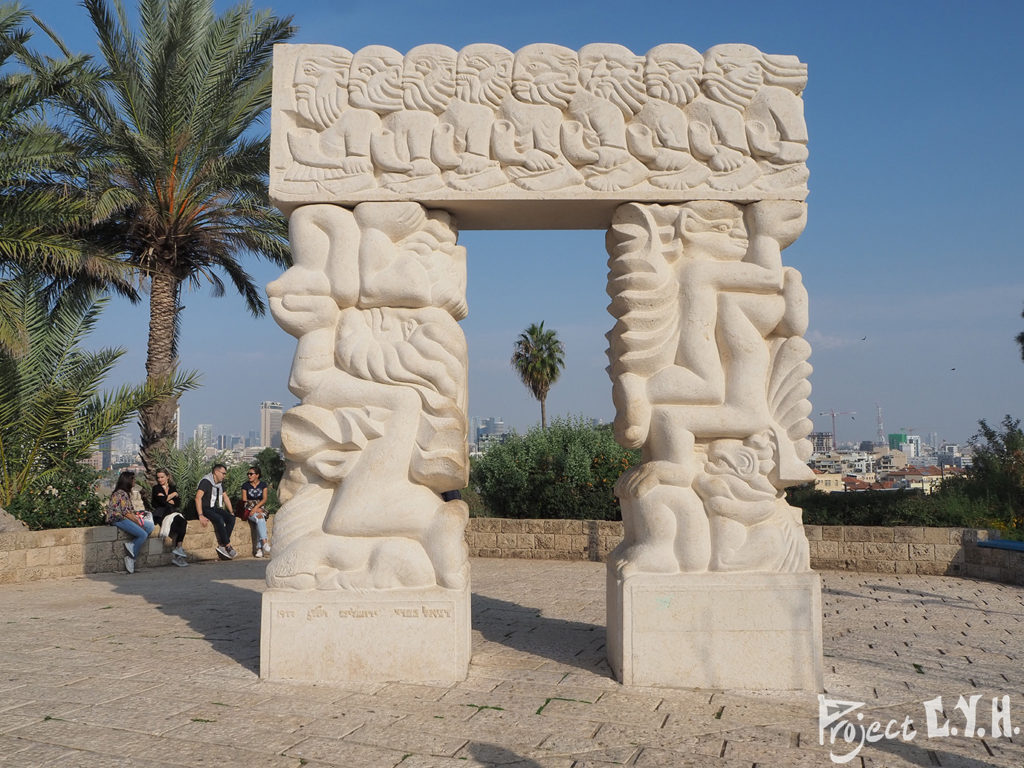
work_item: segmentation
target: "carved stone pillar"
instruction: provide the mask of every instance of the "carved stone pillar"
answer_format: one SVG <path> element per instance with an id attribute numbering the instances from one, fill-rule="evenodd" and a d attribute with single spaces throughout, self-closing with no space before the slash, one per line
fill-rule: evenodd
<path id="1" fill-rule="evenodd" d="M 616 488 L 622 507 L 625 537 L 608 562 L 608 644 L 610 664 L 624 684 L 713 688 L 821 688 L 820 579 L 810 570 L 808 548 L 799 510 L 786 504 L 784 488 L 813 478 L 805 462 L 810 453 L 809 346 L 803 338 L 807 325 L 807 297 L 798 272 L 782 265 L 781 252 L 804 230 L 806 205 L 796 201 L 764 201 L 743 205 L 718 200 L 673 205 L 625 204 L 616 209 L 608 239 L 610 311 L 618 321 L 608 336 L 617 439 L 625 446 L 643 449 L 644 462 L 621 476 Z"/>
<path id="2" fill-rule="evenodd" d="M 298 207 L 289 220 L 294 266 L 267 287 L 274 318 L 298 343 L 288 386 L 302 402 L 282 417 L 282 438 L 288 469 L 281 487 L 283 505 L 275 526 L 274 557 L 267 569 L 268 590 L 263 597 L 260 677 L 274 679 L 452 681 L 465 678 L 470 656 L 469 571 L 464 533 L 469 511 L 463 500 L 444 501 L 441 494 L 465 487 L 468 477 L 466 430 L 467 365 L 465 340 L 458 321 L 465 317 L 465 254 L 450 216 L 412 202 L 365 202 L 350 210 L 329 204 Z"/>

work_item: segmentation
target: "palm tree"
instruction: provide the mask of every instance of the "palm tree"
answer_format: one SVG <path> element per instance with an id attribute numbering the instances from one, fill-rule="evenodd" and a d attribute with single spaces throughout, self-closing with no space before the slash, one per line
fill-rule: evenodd
<path id="1" fill-rule="evenodd" d="M 103 84 L 67 103 L 87 158 L 89 181 L 95 197 L 96 240 L 136 269 L 142 287 L 148 290 L 150 315 L 146 367 L 148 380 L 157 381 L 176 370 L 182 291 L 210 283 L 214 297 L 224 294 L 225 276 L 243 298 L 250 313 L 257 317 L 266 311 L 262 294 L 239 259 L 247 253 L 286 267 L 289 256 L 286 219 L 270 206 L 268 197 L 269 137 L 253 133 L 271 102 L 272 46 L 292 36 L 291 20 L 253 11 L 247 1 L 216 17 L 212 0 L 139 0 L 139 30 L 136 34 L 119 0 L 82 0 L 97 33 L 106 70 Z M 154 456 L 173 439 L 176 399 L 145 407 L 140 414 L 142 460 L 151 474 Z"/>
<path id="2" fill-rule="evenodd" d="M 128 422 L 139 409 L 195 387 L 194 377 L 163 378 L 137 386 L 125 385 L 110 393 L 99 392 L 103 380 L 126 350 L 109 347 L 93 353 L 80 348 L 80 342 L 93 328 L 105 301 L 97 290 L 71 287 L 51 302 L 42 288 L 42 279 L 24 273 L 7 283 L 26 328 L 29 342 L 23 355 L 0 351 L 0 506 L 7 506 L 13 498 L 33 485 L 46 485 L 51 478 L 88 455 L 98 439 Z"/>
<path id="3" fill-rule="evenodd" d="M 543 321 L 539 324 L 531 324 L 518 338 L 515 343 L 511 363 L 521 379 L 541 405 L 541 427 L 546 429 L 546 398 L 551 386 L 555 383 L 565 365 L 564 356 L 564 345 L 558 340 L 556 330 L 545 330 Z"/>
<path id="4" fill-rule="evenodd" d="M 57 293 L 75 281 L 116 289 L 134 296 L 126 281 L 128 272 L 118 260 L 92 248 L 78 235 L 89 222 L 89 203 L 82 189 L 76 150 L 66 134 L 47 117 L 61 95 L 72 88 L 81 89 L 95 77 L 83 56 L 71 56 L 60 40 L 42 22 L 17 3 L 0 3 L 0 350 L 24 352 L 26 340 L 24 324 L 16 313 L 16 293 L 6 281 L 27 270 L 45 276 L 49 282 L 40 287 Z M 61 51 L 62 59 L 44 58 L 29 48 L 31 22 L 44 31 Z"/>

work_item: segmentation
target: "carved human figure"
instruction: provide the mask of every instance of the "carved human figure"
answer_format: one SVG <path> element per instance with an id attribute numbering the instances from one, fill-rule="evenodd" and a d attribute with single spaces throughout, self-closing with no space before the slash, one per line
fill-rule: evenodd
<path id="1" fill-rule="evenodd" d="M 692 156 L 689 144 L 689 121 L 684 108 L 698 96 L 703 65 L 703 56 L 691 47 L 681 44 L 663 44 L 649 50 L 645 58 L 644 77 L 647 99 L 632 123 L 627 126 L 627 140 L 632 153 L 646 163 L 651 172 L 648 180 L 651 184 L 666 189 L 683 190 L 698 186 L 711 174 L 707 167 Z"/>
<path id="2" fill-rule="evenodd" d="M 292 115 L 296 126 L 287 132 L 287 144 L 293 161 L 285 170 L 284 185 L 292 193 L 314 194 L 319 191 L 338 195 L 375 186 L 370 158 L 370 136 L 378 120 L 373 113 L 366 114 L 348 108 L 348 83 L 352 54 L 345 49 L 329 46 L 309 46 L 296 62 L 293 85 L 296 110 Z"/>
<path id="3" fill-rule="evenodd" d="M 434 137 L 432 157 L 438 166 L 447 169 L 444 175 L 446 183 L 453 188 L 466 191 L 490 189 L 507 183 L 508 179 L 496 159 L 491 158 L 491 138 L 497 111 L 510 93 L 513 62 L 513 54 L 501 46 L 490 44 L 472 44 L 462 49 L 457 56 L 455 96 L 441 115 Z"/>
<path id="4" fill-rule="evenodd" d="M 750 45 L 729 44 L 714 46 L 705 53 L 705 89 L 721 102 L 731 105 L 743 113 L 746 138 L 751 155 L 757 160 L 762 173 L 758 188 L 765 191 L 781 191 L 804 184 L 807 179 L 807 132 L 803 114 L 803 101 L 798 97 L 806 84 L 806 66 L 793 56 L 767 55 Z"/>
<path id="5" fill-rule="evenodd" d="M 381 138 L 381 160 L 389 163 L 381 177 L 381 184 L 395 191 L 412 194 L 430 191 L 443 185 L 440 169 L 431 158 L 432 141 L 439 114 L 445 110 L 454 94 L 456 51 L 444 45 L 429 44 L 414 47 L 404 57 L 402 74 L 403 108 L 390 113 L 383 119 L 385 132 L 392 135 L 393 149 Z"/>
<path id="6" fill-rule="evenodd" d="M 501 118 L 494 126 L 492 136 L 492 150 L 494 157 L 502 163 L 511 179 L 519 186 L 532 191 L 547 191 L 581 184 L 584 177 L 562 156 L 561 135 L 563 115 L 579 86 L 579 65 L 576 52 L 562 46 L 547 44 L 532 44 L 522 48 L 515 54 L 512 78 L 512 96 L 503 101 L 500 111 Z"/>
<path id="7" fill-rule="evenodd" d="M 370 159 L 373 169 L 380 174 L 382 183 L 391 184 L 406 180 L 413 170 L 408 151 L 401 150 L 410 137 L 404 117 L 403 55 L 388 46 L 372 45 L 359 49 L 353 57 L 349 82 L 349 101 L 351 106 L 365 115 L 365 121 L 374 127 L 369 136 Z"/>
<path id="8" fill-rule="evenodd" d="M 805 571 L 809 569 L 809 549 L 799 510 L 786 504 L 784 491 L 776 488 L 769 479 L 774 469 L 774 446 L 768 433 L 757 433 L 744 440 L 730 438 L 714 440 L 708 446 L 704 471 L 696 476 L 694 485 L 706 508 L 709 520 L 711 541 L 710 569 L 718 571 Z"/>
<path id="9" fill-rule="evenodd" d="M 602 191 L 614 191 L 629 188 L 645 180 L 648 174 L 647 168 L 629 152 L 626 137 L 626 122 L 639 112 L 645 99 L 643 76 L 643 59 L 625 47 L 615 44 L 598 43 L 583 46 L 579 52 L 581 88 L 577 90 L 568 106 L 569 115 L 573 118 L 562 126 L 562 145 L 565 156 L 582 170 L 587 186 Z"/>
<path id="10" fill-rule="evenodd" d="M 466 345 L 455 316 L 464 317 L 465 256 L 446 213 L 429 213 L 416 203 L 362 203 L 352 212 L 332 206 L 308 206 L 327 210 L 304 215 L 305 207 L 293 213 L 293 240 L 300 245 L 295 265 L 270 287 L 274 315 L 307 352 L 296 356 L 292 380 L 304 402 L 284 415 L 281 435 L 288 456 L 291 499 L 282 508 L 278 525 L 293 534 L 281 539 L 267 576 L 271 587 L 373 589 L 431 586 L 462 588 L 469 574 L 463 533 L 469 511 L 463 501 L 442 502 L 440 492 L 464 486 L 466 479 Z M 291 302 L 293 292 L 304 292 L 309 301 Z M 319 300 L 329 288 L 333 310 Z M 330 365 L 326 363 L 324 345 L 330 344 Z M 295 463 L 302 471 L 293 478 Z"/>
<path id="11" fill-rule="evenodd" d="M 709 441 L 732 439 L 741 442 L 762 434 L 773 450 L 767 479 L 777 490 L 809 478 L 804 462 L 809 422 L 808 346 L 802 338 L 807 322 L 806 294 L 795 270 L 782 267 L 781 249 L 792 242 L 803 228 L 805 209 L 802 203 L 764 202 L 744 206 L 710 200 L 677 206 L 624 205 L 617 210 L 609 237 L 611 312 L 619 319 L 609 337 L 617 438 L 630 448 L 643 446 L 649 469 L 642 465 L 620 480 L 624 517 L 635 517 L 615 558 L 621 571 L 673 572 L 677 570 L 742 569 L 754 559 L 753 550 L 726 554 L 722 543 L 736 538 L 711 535 L 728 524 L 710 530 L 695 510 L 708 507 L 711 491 L 700 492 L 704 470 L 678 457 L 709 450 Z M 773 518 L 751 541 L 769 541 L 764 530 L 789 526 L 784 515 Z M 765 555 L 755 570 L 777 562 Z M 731 520 L 743 518 L 724 502 Z M 664 531 L 674 532 L 675 539 L 664 539 Z M 658 529 L 663 536 L 646 535 Z M 704 501 L 698 506 L 694 492 Z"/>
<path id="12" fill-rule="evenodd" d="M 708 53 L 714 49 L 705 54 L 700 94 L 685 108 L 688 120 L 688 134 L 691 153 L 707 165 L 711 173 L 707 181 L 711 188 L 720 191 L 734 191 L 748 187 L 760 177 L 760 171 L 751 155 L 744 123 L 743 105 L 736 102 L 728 88 L 722 87 L 713 62 L 709 73 Z"/>

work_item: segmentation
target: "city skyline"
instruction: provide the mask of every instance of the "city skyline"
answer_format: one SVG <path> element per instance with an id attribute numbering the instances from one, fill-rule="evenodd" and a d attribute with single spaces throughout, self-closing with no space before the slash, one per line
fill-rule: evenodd
<path id="1" fill-rule="evenodd" d="M 1024 272 L 1013 227 L 1024 160 L 1013 148 L 1024 111 L 1023 85 L 1015 72 L 1016 31 L 1024 27 L 1024 7 L 1016 4 L 891 3 L 872 0 L 853 6 L 806 2 L 735 2 L 724 15 L 718 6 L 652 2 L 627 14 L 608 2 L 555 6 L 528 1 L 504 8 L 452 1 L 438 14 L 414 3 L 396 2 L 384 14 L 379 6 L 291 0 L 259 0 L 255 5 L 294 15 L 300 30 L 293 41 L 339 44 L 353 50 L 377 42 L 404 52 L 423 42 L 442 42 L 457 49 L 470 42 L 496 42 L 512 50 L 542 39 L 575 49 L 594 41 L 620 42 L 639 54 L 662 42 L 680 41 L 702 50 L 723 42 L 748 42 L 767 52 L 794 54 L 809 65 L 809 84 L 804 96 L 810 140 L 808 229 L 782 258 L 801 271 L 811 299 L 812 397 L 815 431 L 830 431 L 833 410 L 840 442 L 875 439 L 877 403 L 883 408 L 886 431 L 936 432 L 943 441 L 966 443 L 982 418 L 997 424 L 1005 414 L 1023 415 L 1024 367 L 1013 338 L 1024 329 Z M 462 231 L 459 242 L 467 247 L 469 316 L 463 324 L 469 349 L 469 415 L 499 417 L 520 432 L 539 421 L 539 407 L 508 365 L 514 339 L 523 328 L 542 319 L 566 344 L 567 369 L 548 397 L 549 414 L 613 419 L 604 335 L 612 326 L 605 289 L 604 231 Z M 217 432 L 245 434 L 262 400 L 296 403 L 285 385 L 295 342 L 268 318 L 250 319 L 237 296 L 212 299 L 206 287 L 183 296 L 181 366 L 203 372 L 203 387 L 181 398 L 185 426 L 220 422 Z M 110 386 L 143 379 L 147 310 L 114 299 L 88 343 L 123 345 L 130 350 L 109 380 Z M 28 3 L 76 50 L 96 52 L 84 11 L 55 0 Z M 250 261 L 246 268 L 263 286 L 280 273 L 264 264 Z"/>

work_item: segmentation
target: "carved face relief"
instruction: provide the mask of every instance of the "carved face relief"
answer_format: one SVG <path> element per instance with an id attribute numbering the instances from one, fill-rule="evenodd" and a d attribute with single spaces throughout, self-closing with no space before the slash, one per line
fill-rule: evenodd
<path id="1" fill-rule="evenodd" d="M 629 49 L 617 44 L 598 43 L 586 45 L 579 51 L 580 69 L 579 77 L 582 85 L 588 92 L 614 103 L 624 114 L 627 119 L 640 110 L 645 100 L 645 93 L 643 79 L 643 58 L 635 55 Z"/>
<path id="2" fill-rule="evenodd" d="M 579 85 L 579 65 L 576 52 L 562 46 L 541 43 L 525 46 L 515 54 L 512 82 L 513 93 L 519 100 L 527 103 L 551 105 L 563 110 L 567 108 Z"/>
<path id="3" fill-rule="evenodd" d="M 748 248 L 748 240 L 740 207 L 731 203 L 720 201 L 700 201 L 682 205 L 676 224 L 677 236 L 682 242 L 684 255 L 689 259 L 705 259 L 721 261 L 740 261 L 745 256 Z"/>
<path id="4" fill-rule="evenodd" d="M 445 110 L 455 94 L 456 51 L 446 46 L 435 44 L 428 44 L 415 47 L 406 54 L 404 61 L 403 81 L 404 89 L 404 104 L 406 108 L 430 111 L 439 114 Z"/>
<path id="5" fill-rule="evenodd" d="M 382 114 L 400 110 L 403 106 L 403 56 L 397 51 L 389 47 L 373 45 L 362 48 L 353 56 L 349 79 L 349 100 L 351 105 L 357 108 L 372 110 Z"/>
<path id="6" fill-rule="evenodd" d="M 328 55 L 317 55 L 317 51 L 311 51 L 297 60 L 293 78 L 293 85 L 297 110 L 304 118 L 321 130 L 326 129 L 336 121 L 347 104 L 348 96 L 348 82 L 351 54 L 346 50 L 333 47 Z"/>
<path id="7" fill-rule="evenodd" d="M 512 53 L 501 46 L 490 44 L 472 44 L 464 48 L 459 52 L 456 65 L 456 94 L 458 98 L 469 103 L 482 104 L 497 108 L 511 90 L 511 80 L 514 58 Z"/>
<path id="8" fill-rule="evenodd" d="M 712 47 L 705 54 L 703 89 L 711 99 L 743 110 L 764 83 L 763 55 L 757 48 L 743 44 L 725 44 Z"/>
<path id="9" fill-rule="evenodd" d="M 644 82 L 648 96 L 680 106 L 684 106 L 692 101 L 699 93 L 704 61 L 703 56 L 691 47 L 681 44 L 663 44 L 648 51 L 645 63 Z"/>

